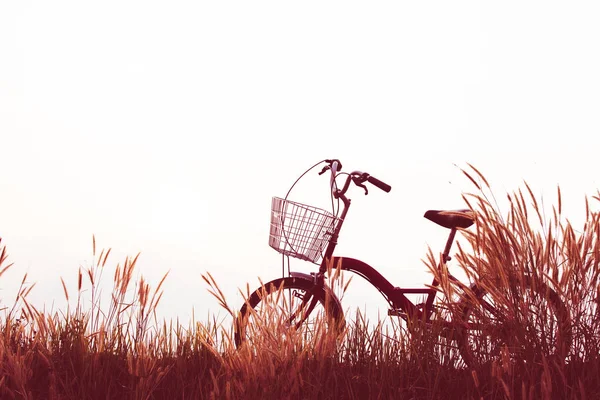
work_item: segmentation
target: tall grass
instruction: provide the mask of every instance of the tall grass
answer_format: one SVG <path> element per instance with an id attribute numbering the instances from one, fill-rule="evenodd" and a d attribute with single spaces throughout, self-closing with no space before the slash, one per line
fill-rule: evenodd
<path id="1" fill-rule="evenodd" d="M 586 219 L 583 227 L 574 227 L 563 215 L 559 189 L 555 206 L 548 212 L 527 186 L 507 196 L 507 211 L 498 209 L 485 178 L 474 168 L 464 173 L 475 183 L 474 193 L 465 194 L 465 201 L 476 217 L 475 227 L 463 231 L 451 268 L 461 268 L 469 281 L 476 282 L 501 314 L 491 316 L 480 310 L 478 292 L 451 282 L 446 267 L 439 268 L 439 255 L 430 252 L 424 262 L 439 282 L 439 316 L 450 320 L 475 319 L 489 327 L 482 336 L 495 346 L 474 342 L 474 352 L 488 350 L 480 362 L 466 365 L 456 343 L 466 333 L 460 329 L 444 339 L 445 325 L 414 320 L 407 323 L 368 320 L 366 314 L 357 310 L 347 314 L 347 324 L 341 336 L 323 335 L 306 336 L 283 331 L 277 318 L 261 321 L 264 338 L 237 350 L 233 343 L 233 328 L 216 320 L 194 321 L 187 326 L 171 321 L 160 321 L 155 317 L 166 275 L 153 289 L 143 278 L 133 279 L 139 259 L 136 255 L 111 268 L 110 250 L 97 252 L 93 241 L 93 265 L 77 270 L 77 288 L 69 288 L 63 281 L 64 295 L 70 306 L 61 312 L 40 311 L 26 299 L 33 288 L 24 277 L 14 304 L 4 304 L 0 328 L 0 398 L 5 399 L 221 399 L 277 398 L 290 399 L 412 398 L 417 399 L 592 399 L 600 397 L 600 280 L 600 214 L 593 211 L 590 202 L 600 201 L 600 194 L 585 202 Z M 570 316 L 566 331 L 556 333 L 546 311 L 550 289 L 565 304 Z M 206 286 L 233 317 L 241 304 L 230 305 L 209 272 L 203 276 Z M 105 299 L 99 282 L 104 274 L 112 275 L 112 289 Z M 0 277 L 10 267 L 5 247 L 0 251 Z"/>

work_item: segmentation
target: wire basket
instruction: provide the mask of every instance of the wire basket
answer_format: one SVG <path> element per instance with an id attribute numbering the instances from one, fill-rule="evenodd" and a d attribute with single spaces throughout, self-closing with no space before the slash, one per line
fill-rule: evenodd
<path id="1" fill-rule="evenodd" d="M 342 220 L 326 210 L 279 198 L 273 196 L 272 203 L 269 245 L 280 253 L 304 260 L 319 264 L 323 256 L 323 252 L 332 236 L 337 225 Z"/>

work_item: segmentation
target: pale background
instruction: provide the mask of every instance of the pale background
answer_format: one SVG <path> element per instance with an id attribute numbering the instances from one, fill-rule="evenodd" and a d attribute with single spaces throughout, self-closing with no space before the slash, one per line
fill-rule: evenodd
<path id="1" fill-rule="evenodd" d="M 305 169 L 323 158 L 340 158 L 346 169 L 366 170 L 394 187 L 389 195 L 373 188 L 368 198 L 353 190 L 354 201 L 337 253 L 362 259 L 375 266 L 395 284 L 414 286 L 431 280 L 421 261 L 430 245 L 438 252 L 444 243 L 446 231 L 421 217 L 428 208 L 464 208 L 461 194 L 474 188 L 459 172 L 471 162 L 487 176 L 500 200 L 526 180 L 549 205 L 553 204 L 558 183 L 563 191 L 565 213 L 576 223 L 583 219 L 585 195 L 594 195 L 599 187 L 597 161 L 600 126 L 600 7 L 597 2 L 513 1 L 494 2 L 316 1 L 53 1 L 0 2 L 0 234 L 15 266 L 0 278 L 0 307 L 10 305 L 23 275 L 37 284 L 29 299 L 37 308 L 65 309 L 60 276 L 74 292 L 78 267 L 91 264 L 92 234 L 100 247 L 112 247 L 113 253 L 105 281 L 109 283 L 116 263 L 141 251 L 137 272 L 155 285 L 168 270 L 159 316 L 188 322 L 193 309 L 198 321 L 222 312 L 199 275 L 212 272 L 233 307 L 242 304 L 236 289 L 280 276 L 280 256 L 267 246 L 271 195 L 282 196 Z M 386 313 L 386 307 L 376 291 L 355 281 L 344 305 Z M 327 205 L 327 179 L 313 173 L 291 195 L 319 206 Z M 297 261 L 293 268 L 308 273 L 313 266 Z"/>

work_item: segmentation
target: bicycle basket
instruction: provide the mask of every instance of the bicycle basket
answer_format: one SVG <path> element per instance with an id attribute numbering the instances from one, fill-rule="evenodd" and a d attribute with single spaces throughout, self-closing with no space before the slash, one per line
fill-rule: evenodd
<path id="1" fill-rule="evenodd" d="M 272 202 L 269 245 L 280 253 L 304 260 L 319 264 L 322 254 L 333 234 L 336 226 L 342 220 L 326 210 L 279 198 L 274 196 Z"/>

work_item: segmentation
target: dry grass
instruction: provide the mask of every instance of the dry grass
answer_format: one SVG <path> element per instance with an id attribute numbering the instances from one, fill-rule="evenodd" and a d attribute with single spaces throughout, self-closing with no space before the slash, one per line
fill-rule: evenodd
<path id="1" fill-rule="evenodd" d="M 189 326 L 156 320 L 155 311 L 160 301 L 165 277 L 153 288 L 142 278 L 134 282 L 133 274 L 138 258 L 129 258 L 114 268 L 112 290 L 108 299 L 103 298 L 99 282 L 107 267 L 110 250 L 97 253 L 93 243 L 94 265 L 78 271 L 77 288 L 72 294 L 63 282 L 64 294 L 73 306 L 61 313 L 42 313 L 26 300 L 32 288 L 23 281 L 16 301 L 5 308 L 0 324 L 0 399 L 196 399 L 213 398 L 342 399 L 349 398 L 480 399 L 592 399 L 600 397 L 600 279 L 600 215 L 586 202 L 586 220 L 584 226 L 576 229 L 562 214 L 560 192 L 548 219 L 529 187 L 507 196 L 509 207 L 504 213 L 494 204 L 487 181 L 474 169 L 465 172 L 478 189 L 464 199 L 477 216 L 477 224 L 463 233 L 452 268 L 462 268 L 468 278 L 481 286 L 502 315 L 489 316 L 479 311 L 476 293 L 468 290 L 462 294 L 438 265 L 438 256 L 431 253 L 425 263 L 440 282 L 441 315 L 454 319 L 465 316 L 464 304 L 473 308 L 469 316 L 488 325 L 486 338 L 500 345 L 481 362 L 466 368 L 455 342 L 438 337 L 443 326 L 415 321 L 392 325 L 368 321 L 363 313 L 357 311 L 349 320 L 342 338 L 318 334 L 310 339 L 292 332 L 281 333 L 278 319 L 263 320 L 265 336 L 254 345 L 235 350 L 232 327 L 214 321 L 194 322 Z M 569 310 L 568 330 L 555 335 L 545 314 L 551 288 Z M 210 291 L 219 299 L 222 307 L 233 315 L 239 304 L 231 308 L 209 273 L 203 277 Z M 9 267 L 4 247 L 0 254 L 0 277 Z M 589 200 L 597 204 L 600 194 Z M 455 299 L 462 299 L 462 306 L 456 306 Z"/>

